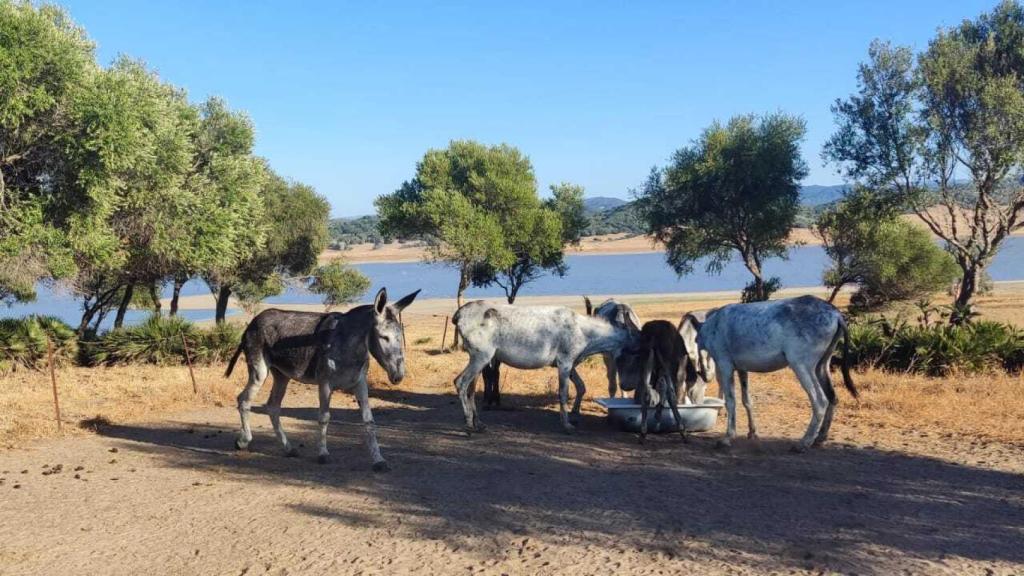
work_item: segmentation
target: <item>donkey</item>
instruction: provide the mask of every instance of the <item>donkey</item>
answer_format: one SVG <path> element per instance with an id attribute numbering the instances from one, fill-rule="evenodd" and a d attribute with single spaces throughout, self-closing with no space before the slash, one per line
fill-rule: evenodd
<path id="1" fill-rule="evenodd" d="M 682 394 L 684 385 L 687 353 L 684 342 L 675 325 L 665 320 L 653 320 L 644 324 L 636 342 L 623 349 L 617 364 L 621 371 L 623 388 L 636 379 L 637 401 L 641 407 L 639 443 L 644 443 L 647 433 L 647 414 L 650 406 L 656 406 L 655 415 L 656 428 L 660 428 L 661 416 L 664 407 L 667 403 L 672 412 L 677 428 L 684 442 L 686 441 L 685 427 L 678 411 L 678 399 Z"/>
<path id="2" fill-rule="evenodd" d="M 855 398 L 859 395 L 849 374 L 849 333 L 841 313 L 829 303 L 812 296 L 803 296 L 795 298 L 753 303 L 727 305 L 709 313 L 697 336 L 697 344 L 702 352 L 699 356 L 699 370 L 706 379 L 708 367 L 705 352 L 714 360 L 719 384 L 723 388 L 728 418 L 726 435 L 720 444 L 728 447 L 735 436 L 735 400 L 733 388 L 733 372 L 737 372 L 740 379 L 749 427 L 748 437 L 756 439 L 757 435 L 747 384 L 747 372 L 773 372 L 789 365 L 797 376 L 811 403 L 812 415 L 807 431 L 794 450 L 800 452 L 826 441 L 837 401 L 829 370 L 831 358 L 841 336 L 844 350 L 841 367 L 845 387 Z"/>
<path id="3" fill-rule="evenodd" d="M 595 309 L 588 297 L 584 296 L 587 316 L 596 316 L 611 322 L 630 326 L 635 337 L 638 333 L 639 319 L 630 306 L 618 302 L 613 299 L 608 299 Z M 488 410 L 494 408 L 500 408 L 501 400 L 499 380 L 501 362 L 495 359 L 483 368 L 482 373 L 484 385 L 483 409 Z M 607 352 L 602 354 L 606 368 L 609 385 L 609 397 L 615 397 L 617 388 L 617 371 L 615 359 L 612 354 Z M 633 388 L 623 387 L 623 390 L 633 390 Z"/>
<path id="4" fill-rule="evenodd" d="M 684 342 L 687 354 L 686 363 L 686 371 L 687 397 L 694 405 L 703 403 L 706 388 L 710 380 L 707 378 L 714 378 L 715 370 L 714 360 L 707 356 L 706 350 L 703 354 L 707 369 L 704 376 L 698 368 L 700 361 L 699 356 L 701 352 L 697 344 L 697 339 L 700 329 L 707 317 L 713 310 L 690 311 L 682 316 L 678 327 L 678 331 Z"/>
<path id="5" fill-rule="evenodd" d="M 622 348 L 631 340 L 633 331 L 627 326 L 579 314 L 566 307 L 552 306 L 520 306 L 493 304 L 476 300 L 463 306 L 454 315 L 452 321 L 462 337 L 464 347 L 469 354 L 469 363 L 454 381 L 464 410 L 466 431 L 471 432 L 483 431 L 484 427 L 477 412 L 474 397 L 475 379 L 493 360 L 520 369 L 558 368 L 560 416 L 563 429 L 568 433 L 576 430 L 567 413 L 569 379 L 575 384 L 576 395 L 572 411 L 574 421 L 578 421 L 585 385 L 575 368 L 582 359 L 593 354 L 608 352 L 617 358 Z"/>
<path id="6" fill-rule="evenodd" d="M 637 336 L 639 332 L 640 321 L 637 315 L 629 305 L 619 302 L 614 299 L 608 299 L 595 308 L 588 297 L 583 296 L 587 315 L 602 318 L 610 322 L 628 326 L 633 329 L 633 335 Z M 609 397 L 616 398 L 619 387 L 617 379 L 618 371 L 615 358 L 611 353 L 603 353 L 602 357 L 605 365 L 608 382 Z M 623 392 L 635 389 L 631 387 L 627 388 L 628 384 L 622 386 Z"/>
<path id="7" fill-rule="evenodd" d="M 291 379 L 319 387 L 319 463 L 327 463 L 328 453 L 326 442 L 331 394 L 336 388 L 354 394 L 360 407 L 374 472 L 388 471 L 389 466 L 380 453 L 368 395 L 367 373 L 370 355 L 384 368 L 392 384 L 400 383 L 405 373 L 403 346 L 404 334 L 398 314 L 413 302 L 420 290 L 407 295 L 393 304 L 388 304 L 386 291 L 383 287 L 377 294 L 372 305 L 357 306 L 345 313 L 316 313 L 269 309 L 262 312 L 249 323 L 224 375 L 229 377 L 241 353 L 245 352 L 249 381 L 237 398 L 241 427 L 235 448 L 246 450 L 253 438 L 249 422 L 251 403 L 269 372 L 273 377 L 273 386 L 266 407 L 275 433 L 287 456 L 295 457 L 299 453 L 289 442 L 280 422 L 281 403 Z"/>

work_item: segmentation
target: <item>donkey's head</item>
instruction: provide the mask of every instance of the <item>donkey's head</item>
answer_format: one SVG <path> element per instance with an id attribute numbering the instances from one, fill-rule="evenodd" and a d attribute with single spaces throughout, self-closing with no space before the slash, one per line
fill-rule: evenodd
<path id="1" fill-rule="evenodd" d="M 415 291 L 392 304 L 388 303 L 386 289 L 381 288 L 374 299 L 373 308 L 373 325 L 368 339 L 369 351 L 377 362 L 385 369 L 392 384 L 398 384 L 404 377 L 405 372 L 404 349 L 404 334 L 403 327 L 400 317 L 400 312 L 412 303 L 420 291 Z"/>

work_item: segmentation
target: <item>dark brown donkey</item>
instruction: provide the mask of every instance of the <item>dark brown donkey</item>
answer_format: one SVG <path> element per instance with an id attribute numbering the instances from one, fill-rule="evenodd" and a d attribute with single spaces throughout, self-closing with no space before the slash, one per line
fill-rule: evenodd
<path id="1" fill-rule="evenodd" d="M 249 418 L 252 400 L 269 373 L 273 375 L 273 387 L 266 406 L 273 428 L 287 456 L 297 456 L 297 450 L 289 444 L 280 422 L 280 407 L 290 379 L 317 385 L 319 389 L 319 462 L 326 463 L 328 455 L 326 442 L 331 392 L 338 389 L 354 394 L 361 410 L 368 446 L 376 472 L 390 469 L 380 453 L 368 397 L 367 371 L 371 355 L 386 371 L 391 382 L 398 383 L 404 377 L 403 330 L 398 313 L 411 304 L 419 290 L 392 304 L 388 304 L 386 290 L 381 288 L 372 305 L 357 306 L 345 313 L 316 313 L 268 309 L 256 316 L 246 328 L 240 344 L 224 375 L 228 377 L 241 353 L 245 352 L 249 378 L 246 386 L 238 396 L 241 430 L 235 446 L 241 450 L 247 449 L 252 439 Z"/>

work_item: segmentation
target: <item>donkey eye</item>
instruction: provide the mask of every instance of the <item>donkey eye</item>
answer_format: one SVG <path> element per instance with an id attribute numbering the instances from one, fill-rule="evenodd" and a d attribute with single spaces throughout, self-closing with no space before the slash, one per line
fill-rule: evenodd
<path id="1" fill-rule="evenodd" d="M 382 341 L 386 342 L 390 342 L 390 337 L 385 335 L 382 335 L 381 338 Z"/>

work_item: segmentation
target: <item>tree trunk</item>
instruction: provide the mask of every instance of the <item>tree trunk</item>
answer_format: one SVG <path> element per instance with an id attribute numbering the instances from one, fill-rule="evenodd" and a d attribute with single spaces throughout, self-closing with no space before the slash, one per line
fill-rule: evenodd
<path id="1" fill-rule="evenodd" d="M 169 315 L 173 317 L 177 315 L 181 290 L 185 282 L 186 281 L 176 276 L 173 281 L 173 288 L 172 297 L 170 303 Z"/>
<path id="2" fill-rule="evenodd" d="M 226 313 L 231 293 L 231 287 L 224 285 L 219 288 L 216 298 L 216 307 L 215 320 L 217 324 L 221 324 L 225 322 Z"/>
<path id="3" fill-rule="evenodd" d="M 118 307 L 114 322 L 114 330 L 122 327 L 126 311 L 129 306 L 133 296 L 134 288 L 134 284 L 130 283 L 125 286 L 123 297 Z"/>
<path id="4" fill-rule="evenodd" d="M 161 302 L 160 293 L 158 288 L 159 284 L 155 282 L 149 286 L 150 296 L 153 301 L 154 311 L 157 316 L 161 315 L 162 304 Z"/>
<path id="5" fill-rule="evenodd" d="M 95 305 L 85 307 L 79 326 L 76 332 L 76 335 L 80 340 L 88 329 L 89 325 L 96 313 L 99 307 L 98 303 Z"/>
<path id="6" fill-rule="evenodd" d="M 842 288 L 844 284 L 839 284 L 834 287 L 829 296 L 827 301 L 831 304 L 835 299 Z"/>
<path id="7" fill-rule="evenodd" d="M 975 295 L 980 287 L 984 272 L 984 268 L 978 262 L 972 262 L 967 265 L 960 264 L 963 270 L 963 274 L 958 287 L 956 298 L 954 302 L 954 308 L 963 310 L 970 306 Z M 964 319 L 958 314 L 950 314 L 950 322 L 954 324 L 961 323 Z"/>
<path id="8" fill-rule="evenodd" d="M 460 269 L 460 275 L 459 284 L 457 292 L 457 309 L 462 307 L 463 301 L 463 295 L 469 284 L 469 271 L 465 266 Z M 453 346 L 454 349 L 458 349 L 459 341 L 459 333 L 457 329 L 454 331 Z"/>
<path id="9" fill-rule="evenodd" d="M 744 255 L 744 261 L 745 265 L 754 277 L 753 296 L 753 301 L 763 301 L 768 299 L 765 289 L 765 284 L 759 259 L 754 254 Z"/>

